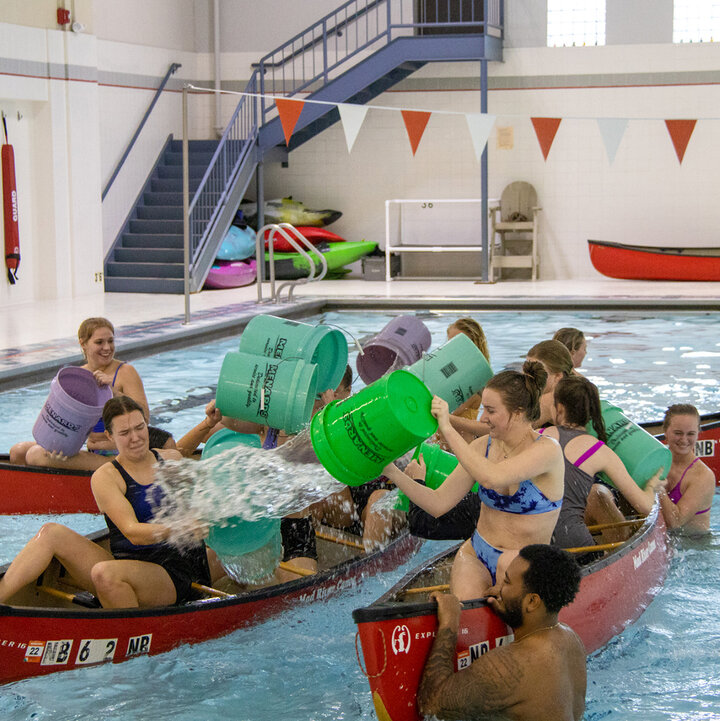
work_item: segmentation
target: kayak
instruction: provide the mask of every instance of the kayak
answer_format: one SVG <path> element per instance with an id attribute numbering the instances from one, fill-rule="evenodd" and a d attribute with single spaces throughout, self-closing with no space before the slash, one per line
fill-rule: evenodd
<path id="1" fill-rule="evenodd" d="M 299 604 L 323 601 L 335 593 L 358 585 L 364 576 L 392 570 L 406 561 L 422 544 L 405 529 L 383 549 L 366 554 L 358 537 L 325 528 L 317 537 L 320 572 L 285 583 L 255 588 L 243 587 L 227 578 L 223 579 L 222 590 L 195 586 L 199 599 L 183 604 L 142 609 L 107 610 L 97 607 L 94 597 L 76 586 L 55 560 L 39 580 L 29 584 L 11 599 L 12 603 L 0 606 L 0 683 L 108 662 L 119 663 L 139 656 L 163 653 L 183 644 L 203 642 L 261 622 Z M 95 542 L 107 545 L 107 531 L 89 535 Z M 7 570 L 0 567 L 0 576 Z"/>
<path id="2" fill-rule="evenodd" d="M 368 678 L 377 717 L 387 721 L 420 721 L 422 717 L 417 710 L 416 694 L 437 627 L 436 604 L 429 601 L 430 589 L 444 590 L 449 580 L 450 567 L 458 546 L 432 559 L 408 575 L 371 605 L 353 612 L 362 648 L 365 674 Z M 639 617 L 662 588 L 669 564 L 669 554 L 665 524 L 657 502 L 648 517 L 637 522 L 638 527 L 627 542 L 619 544 L 609 555 L 583 566 L 580 590 L 574 601 L 560 612 L 560 621 L 570 626 L 581 638 L 589 654 L 599 649 Z M 463 603 L 456 652 L 456 670 L 466 669 L 479 655 L 513 641 L 512 630 L 494 614 L 483 598 Z"/>
<path id="3" fill-rule="evenodd" d="M 720 247 L 692 248 L 641 246 L 594 240 L 588 240 L 590 260 L 597 271 L 608 277 L 622 279 L 696 281 L 720 281 Z"/>
<path id="4" fill-rule="evenodd" d="M 349 241 L 345 242 L 332 242 L 318 246 L 313 254 L 322 253 L 327 263 L 328 273 L 332 273 L 374 251 L 377 246 L 377 242 L 369 241 Z M 308 277 L 310 273 L 310 265 L 304 256 L 296 252 L 290 253 L 274 252 L 275 276 L 278 279 L 288 280 Z M 267 250 L 265 254 L 266 266 L 266 277 L 269 278 L 269 254 Z M 319 258 L 316 262 L 315 275 L 319 274 L 321 267 Z"/>
<path id="5" fill-rule="evenodd" d="M 294 200 L 291 196 L 286 198 L 269 200 L 265 202 L 264 211 L 264 223 L 289 223 L 295 226 L 313 226 L 318 227 L 327 226 L 342 216 L 342 212 L 330 209 L 318 210 L 307 208 L 302 202 Z M 253 227 L 257 227 L 257 202 L 242 202 L 238 208 L 242 211 L 248 223 Z"/>
<path id="6" fill-rule="evenodd" d="M 345 239 L 337 234 L 324 228 L 308 226 L 297 226 L 295 229 L 310 243 L 314 245 L 331 242 L 345 242 Z M 279 232 L 275 232 L 274 247 L 275 252 L 296 252 L 296 249 Z M 269 244 L 270 229 L 265 231 L 265 247 L 267 248 Z"/>

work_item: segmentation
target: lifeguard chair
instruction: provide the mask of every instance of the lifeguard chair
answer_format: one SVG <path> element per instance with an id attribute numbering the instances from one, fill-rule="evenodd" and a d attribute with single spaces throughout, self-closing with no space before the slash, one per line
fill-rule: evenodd
<path id="1" fill-rule="evenodd" d="M 499 204 L 489 209 L 491 225 L 490 242 L 490 279 L 495 280 L 496 270 L 501 274 L 504 268 L 530 268 L 530 279 L 536 280 L 538 267 L 538 216 L 541 209 L 537 203 L 537 193 L 532 185 L 523 181 L 517 181 L 508 185 L 503 191 Z"/>

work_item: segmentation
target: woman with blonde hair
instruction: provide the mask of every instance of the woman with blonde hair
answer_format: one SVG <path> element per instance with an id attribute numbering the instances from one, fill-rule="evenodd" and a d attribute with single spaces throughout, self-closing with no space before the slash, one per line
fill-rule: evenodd
<path id="1" fill-rule="evenodd" d="M 582 331 L 576 328 L 568 327 L 564 327 L 555 332 L 553 339 L 562 343 L 570 351 L 573 367 L 575 369 L 580 368 L 587 352 L 587 341 Z"/>
<path id="2" fill-rule="evenodd" d="M 548 374 L 548 379 L 540 401 L 540 416 L 535 422 L 534 428 L 540 428 L 553 422 L 553 408 L 554 404 L 553 393 L 556 385 L 563 378 L 570 377 L 574 373 L 571 355 L 567 348 L 558 340 L 546 340 L 535 345 L 527 352 L 527 359 L 541 363 Z"/>

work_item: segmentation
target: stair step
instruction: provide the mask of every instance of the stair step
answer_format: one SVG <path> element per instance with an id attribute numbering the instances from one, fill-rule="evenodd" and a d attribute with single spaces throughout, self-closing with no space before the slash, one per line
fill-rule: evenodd
<path id="1" fill-rule="evenodd" d="M 114 277 L 141 277 L 170 278 L 183 278 L 184 274 L 184 267 L 182 263 L 155 263 L 151 262 L 135 263 L 126 263 L 111 261 L 106 264 L 106 275 Z"/>
<path id="2" fill-rule="evenodd" d="M 114 261 L 121 263 L 178 263 L 182 264 L 184 261 L 184 253 L 182 248 L 158 248 L 142 247 L 124 248 L 116 248 L 114 252 Z"/>
<path id="3" fill-rule="evenodd" d="M 182 220 L 137 219 L 129 221 L 129 228 L 131 233 L 150 234 L 160 234 L 164 235 L 169 234 L 177 235 L 178 234 L 182 235 L 184 231 Z"/>
<path id="4" fill-rule="evenodd" d="M 213 153 L 217 148 L 219 141 L 217 140 L 189 140 L 189 149 L 192 151 L 208 152 Z M 172 152 L 182 153 L 182 139 L 172 139 L 169 150 Z"/>
<path id="5" fill-rule="evenodd" d="M 151 192 L 178 192 L 182 193 L 183 189 L 183 183 L 182 178 L 163 178 L 155 177 L 151 179 Z M 189 185 L 190 191 L 193 194 L 199 186 L 200 178 L 192 179 L 191 177 Z"/>
<path id="6" fill-rule="evenodd" d="M 112 277 L 105 275 L 105 292 L 112 292 L 142 293 L 165 294 L 184 294 L 184 279 L 167 278 L 125 277 Z"/>
<path id="7" fill-rule="evenodd" d="M 158 248 L 183 249 L 183 234 L 158 234 L 136 233 L 124 233 L 122 240 L 122 248 Z"/>
<path id="8" fill-rule="evenodd" d="M 143 199 L 145 206 L 182 206 L 183 202 L 183 196 L 182 192 L 159 192 L 152 191 L 144 193 Z"/>
<path id="9" fill-rule="evenodd" d="M 203 165 L 207 168 L 211 161 L 214 153 L 214 150 L 210 152 L 205 152 L 189 151 L 189 165 Z M 183 156 L 182 152 L 166 152 L 163 158 L 163 163 L 166 165 L 178 165 L 182 166 L 183 160 Z"/>
<path id="10" fill-rule="evenodd" d="M 183 215 L 183 210 L 182 203 L 178 205 L 156 205 L 138 206 L 136 210 L 138 219 L 157 220 L 178 220 L 182 221 Z"/>
<path id="11" fill-rule="evenodd" d="M 182 179 L 182 165 L 161 165 L 157 167 L 157 178 L 178 178 Z M 207 165 L 189 165 L 189 178 L 199 180 L 203 177 L 207 169 Z"/>

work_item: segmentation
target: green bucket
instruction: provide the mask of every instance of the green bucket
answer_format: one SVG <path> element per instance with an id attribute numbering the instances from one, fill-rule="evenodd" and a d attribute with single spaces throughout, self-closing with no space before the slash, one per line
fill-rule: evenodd
<path id="1" fill-rule="evenodd" d="M 493 375 L 493 371 L 484 355 L 466 335 L 460 333 L 431 353 L 426 355 L 406 369 L 422 380 L 432 393 L 447 401 L 451 413 L 476 394 L 481 391 Z"/>
<path id="2" fill-rule="evenodd" d="M 216 405 L 223 415 L 284 430 L 288 433 L 296 433 L 309 423 L 317 390 L 317 379 L 318 367 L 300 359 L 278 360 L 243 352 L 227 352 L 221 368 L 216 394 Z"/>
<path id="3" fill-rule="evenodd" d="M 639 487 L 644 488 L 648 480 L 653 477 L 658 470 L 662 469 L 661 477 L 665 477 L 670 468 L 672 460 L 671 451 L 653 436 L 626 417 L 621 409 L 605 401 L 601 401 L 601 411 L 608 439 L 607 444 L 620 458 L 630 475 Z M 597 436 L 591 421 L 585 429 L 592 435 Z M 612 483 L 604 474 L 600 474 L 606 482 Z"/>
<path id="4" fill-rule="evenodd" d="M 456 456 L 443 450 L 439 445 L 423 442 L 418 448 L 413 457 L 417 459 L 421 454 L 426 466 L 426 473 L 425 486 L 436 490 L 457 466 L 459 462 Z M 395 506 L 397 510 L 409 511 L 409 499 L 401 490 Z M 477 491 L 477 484 L 474 484 L 472 491 Z"/>
<path id="5" fill-rule="evenodd" d="M 254 552 L 267 544 L 280 533 L 280 518 L 271 518 L 254 521 L 248 521 L 239 517 L 230 517 L 224 521 L 222 525 L 214 525 L 210 527 L 206 544 L 221 556 L 234 557 Z M 223 429 L 213 434 L 205 445 L 202 454 L 202 460 L 210 458 L 229 449 L 242 445 L 261 448 L 260 438 L 256 435 L 238 433 L 229 429 Z M 233 491 L 228 487 L 228 495 Z"/>
<path id="6" fill-rule="evenodd" d="M 342 379 L 348 360 L 348 345 L 344 334 L 339 330 L 320 325 L 316 326 L 270 315 L 257 315 L 249 322 L 240 338 L 239 351 L 279 359 L 293 359 L 298 358 L 318 366 L 317 388 L 319 392 L 337 387 Z"/>
<path id="7" fill-rule="evenodd" d="M 347 399 L 329 403 L 314 416 L 311 423 L 311 442 L 317 457 L 329 474 L 346 485 L 357 486 L 378 477 L 384 467 L 432 435 L 437 431 L 437 422 L 430 412 L 432 394 L 418 378 L 404 370 L 397 370 L 381 378 Z"/>

